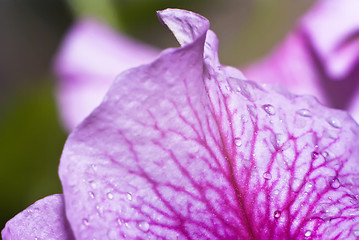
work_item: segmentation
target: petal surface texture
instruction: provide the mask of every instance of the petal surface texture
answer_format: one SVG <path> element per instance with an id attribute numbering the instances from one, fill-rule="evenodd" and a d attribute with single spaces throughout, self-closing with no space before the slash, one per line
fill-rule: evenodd
<path id="1" fill-rule="evenodd" d="M 71 229 L 66 219 L 64 206 L 63 195 L 58 194 L 56 195 L 52 195 L 39 200 L 7 222 L 6 226 L 1 232 L 3 240 L 70 240 L 74 240 Z"/>
<path id="2" fill-rule="evenodd" d="M 112 83 L 118 74 L 125 70 L 151 61 L 155 59 L 159 52 L 153 48 L 130 39 L 125 36 L 115 32 L 107 26 L 93 20 L 86 19 L 80 21 L 74 25 L 67 35 L 56 57 L 54 65 L 54 70 L 59 80 L 58 97 L 60 112 L 67 129 L 71 130 L 85 118 L 94 108 L 98 106 Z"/>
<path id="3" fill-rule="evenodd" d="M 165 50 L 154 63 L 129 70 L 119 76 L 99 107 L 71 134 L 65 146 L 59 169 L 66 201 L 66 212 L 77 239 L 254 239 L 357 239 L 358 229 L 358 172 L 359 146 L 357 141 L 359 129 L 355 122 L 344 112 L 323 107 L 313 98 L 294 95 L 270 85 L 262 86 L 245 79 L 241 72 L 233 68 L 220 65 L 217 58 L 218 43 L 215 34 L 209 30 L 209 22 L 199 15 L 183 10 L 169 9 L 158 13 L 161 21 L 173 31 L 183 47 Z"/>
<path id="4" fill-rule="evenodd" d="M 317 97 L 322 103 L 334 108 L 343 109 L 348 110 L 359 123 L 359 80 L 359 1 L 353 0 L 336 1 L 326 0 L 319 0 L 298 23 L 296 27 L 276 49 L 267 57 L 260 62 L 248 67 L 244 72 L 249 78 L 259 82 L 269 82 L 281 84 L 293 92 L 299 94 L 311 94 Z"/>

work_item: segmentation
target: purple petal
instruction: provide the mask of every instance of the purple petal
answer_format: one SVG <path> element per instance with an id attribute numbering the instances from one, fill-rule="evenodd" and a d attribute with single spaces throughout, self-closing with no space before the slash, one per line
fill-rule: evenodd
<path id="1" fill-rule="evenodd" d="M 316 96 L 323 104 L 328 104 L 325 94 L 325 90 L 322 86 L 320 80 L 318 79 L 314 61 L 311 56 L 311 54 L 307 48 L 307 45 L 300 32 L 295 32 L 288 35 L 283 43 L 278 46 L 273 53 L 261 61 L 251 65 L 243 70 L 244 72 L 249 79 L 259 82 L 281 85 L 286 87 L 291 92 L 302 95 L 305 94 Z"/>
<path id="2" fill-rule="evenodd" d="M 67 128 L 71 130 L 78 124 L 99 104 L 115 78 L 120 73 L 124 70 L 152 61 L 158 55 L 158 51 L 146 45 L 135 42 L 135 41 L 117 33 L 107 27 L 93 20 L 81 20 L 68 33 L 63 43 L 55 60 L 54 70 L 59 80 L 58 101 L 63 120 Z"/>
<path id="3" fill-rule="evenodd" d="M 358 16 L 359 8 L 359 1 L 355 0 L 334 1 L 328 0 L 320 0 L 318 4 L 304 17 L 301 24 L 303 29 L 309 37 L 312 44 L 320 59 L 329 75 L 334 79 L 341 79 L 351 71 L 355 64 L 358 64 L 359 58 L 359 20 Z"/>
<path id="4" fill-rule="evenodd" d="M 354 95 L 352 99 L 350 104 L 349 105 L 348 110 L 351 114 L 354 119 L 359 123 L 359 83 L 358 86 L 355 91 L 353 95 Z M 359 77 L 358 78 L 359 80 Z"/>
<path id="5" fill-rule="evenodd" d="M 74 239 L 71 229 L 66 219 L 63 201 L 63 196 L 59 194 L 55 195 L 52 195 L 39 200 L 7 222 L 6 226 L 1 233 L 3 240 L 15 240 L 19 239 L 24 240 L 46 240 L 50 239 L 55 240 L 70 240 Z"/>
<path id="6" fill-rule="evenodd" d="M 177 49 L 168 49 L 153 63 L 127 71 L 119 76 L 101 104 L 70 136 L 65 146 L 59 170 L 66 201 L 66 212 L 77 239 L 102 238 L 119 239 L 356 239 L 359 227 L 358 191 L 359 177 L 357 166 L 359 157 L 358 126 L 345 112 L 326 108 L 316 102 L 314 98 L 297 96 L 271 86 L 261 86 L 253 82 L 245 80 L 241 72 L 233 68 L 219 65 L 217 57 L 217 40 L 213 32 L 207 31 L 210 23 L 201 16 L 182 10 L 166 10 L 159 13 L 159 17 L 173 32 L 183 46 Z"/>
<path id="7" fill-rule="evenodd" d="M 359 94 L 359 72 L 358 68 L 359 64 L 359 23 L 358 18 L 359 6 L 359 2 L 355 0 L 334 1 L 328 0 L 321 0 L 305 15 L 292 32 L 286 38 L 283 43 L 276 48 L 273 53 L 260 62 L 249 66 L 244 72 L 249 78 L 258 82 L 275 83 L 283 85 L 291 91 L 298 94 L 310 94 L 316 96 L 322 103 L 330 106 L 336 108 L 348 110 L 359 123 L 359 108 L 355 107 L 359 105 L 357 94 Z"/>

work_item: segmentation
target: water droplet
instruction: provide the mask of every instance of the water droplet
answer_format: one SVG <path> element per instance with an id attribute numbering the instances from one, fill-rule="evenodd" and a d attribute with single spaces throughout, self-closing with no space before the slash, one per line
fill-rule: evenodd
<path id="1" fill-rule="evenodd" d="M 118 218 L 117 221 L 118 225 L 121 226 L 122 226 L 123 222 L 124 221 L 120 218 Z"/>
<path id="2" fill-rule="evenodd" d="M 143 231 L 143 232 L 147 232 L 149 230 L 150 226 L 148 223 L 143 221 L 144 222 L 140 222 L 138 225 L 139 229 Z"/>
<path id="3" fill-rule="evenodd" d="M 265 180 L 270 180 L 272 177 L 271 173 L 267 172 L 266 172 L 264 173 L 263 174 L 263 178 L 267 179 Z"/>
<path id="4" fill-rule="evenodd" d="M 249 84 L 248 81 L 239 81 L 238 84 L 239 84 L 240 92 L 242 95 L 250 101 L 255 101 L 256 99 L 254 93 L 254 91 L 252 85 Z"/>
<path id="5" fill-rule="evenodd" d="M 247 109 L 250 114 L 254 117 L 256 118 L 257 116 L 257 112 L 255 106 L 251 105 L 247 105 Z"/>
<path id="6" fill-rule="evenodd" d="M 313 160 L 318 158 L 319 157 L 319 153 L 315 151 L 314 150 L 311 154 L 311 156 Z"/>
<path id="7" fill-rule="evenodd" d="M 242 142 L 240 138 L 236 138 L 235 137 L 234 142 L 237 147 L 240 147 L 242 144 Z"/>
<path id="8" fill-rule="evenodd" d="M 310 237 L 312 233 L 310 230 L 306 230 L 304 234 L 306 238 L 307 237 Z"/>
<path id="9" fill-rule="evenodd" d="M 330 178 L 329 179 L 329 183 L 330 187 L 334 189 L 338 189 L 341 185 L 338 178 L 336 177 L 332 177 Z"/>
<path id="10" fill-rule="evenodd" d="M 89 181 L 91 187 L 94 189 L 98 186 L 97 185 L 95 181 Z"/>
<path id="11" fill-rule="evenodd" d="M 99 205 L 96 205 L 96 208 L 99 215 L 102 215 L 103 213 L 103 207 Z"/>
<path id="12" fill-rule="evenodd" d="M 132 201 L 133 198 L 131 193 L 127 193 L 127 199 L 130 201 Z"/>
<path id="13" fill-rule="evenodd" d="M 89 224 L 89 222 L 87 218 L 83 218 L 82 221 L 83 225 L 88 226 Z"/>
<path id="14" fill-rule="evenodd" d="M 322 153 L 322 154 L 325 159 L 327 159 L 329 157 L 329 153 L 325 151 Z"/>
<path id="15" fill-rule="evenodd" d="M 277 154 L 276 158 L 275 159 L 276 162 L 279 167 L 283 169 L 288 170 L 290 166 L 289 167 L 290 161 L 289 163 L 288 158 L 285 157 L 284 154 Z"/>
<path id="16" fill-rule="evenodd" d="M 95 194 L 91 191 L 88 192 L 88 193 L 91 198 L 94 199 L 95 198 Z"/>
<path id="17" fill-rule="evenodd" d="M 332 204 L 323 204 L 322 207 L 322 214 L 321 218 L 325 220 L 329 220 L 329 222 L 332 218 L 339 217 L 341 214 L 341 210 L 336 206 Z"/>
<path id="18" fill-rule="evenodd" d="M 291 188 L 292 191 L 295 192 L 299 192 L 301 187 L 303 183 L 303 180 L 301 179 L 295 178 L 293 181 Z"/>
<path id="19" fill-rule="evenodd" d="M 91 164 L 92 169 L 96 172 L 97 170 L 97 165 L 95 164 Z"/>
<path id="20" fill-rule="evenodd" d="M 353 228 L 352 233 L 355 237 L 359 237 L 359 229 L 354 229 Z"/>
<path id="21" fill-rule="evenodd" d="M 241 92 L 241 89 L 238 85 L 235 90 L 236 94 L 237 94 Z"/>
<path id="22" fill-rule="evenodd" d="M 283 146 L 286 141 L 286 139 L 285 135 L 281 134 L 282 133 L 278 133 L 273 136 L 272 140 L 271 140 L 273 145 L 276 150 L 280 150 Z M 290 146 L 291 145 L 287 146 L 290 147 Z M 284 150 L 283 148 L 282 150 Z"/>
<path id="23" fill-rule="evenodd" d="M 301 116 L 304 117 L 312 117 L 312 114 L 310 110 L 304 108 L 299 110 L 296 112 L 296 113 Z"/>
<path id="24" fill-rule="evenodd" d="M 106 195 L 108 199 L 112 200 L 113 198 L 113 194 L 110 192 L 109 191 Z"/>
<path id="25" fill-rule="evenodd" d="M 327 121 L 332 127 L 336 128 L 340 128 L 342 127 L 341 122 L 337 119 L 333 117 L 329 117 L 327 120 Z"/>
<path id="26" fill-rule="evenodd" d="M 262 105 L 262 107 L 267 114 L 270 115 L 275 115 L 275 108 L 270 104 L 264 104 L 266 105 Z"/>
<path id="27" fill-rule="evenodd" d="M 241 117 L 241 119 L 243 123 L 247 123 L 248 121 L 248 119 L 247 119 L 246 115 L 242 114 Z"/>
<path id="28" fill-rule="evenodd" d="M 274 212 L 274 218 L 276 219 L 280 218 L 281 214 L 281 211 L 277 210 Z"/>
<path id="29" fill-rule="evenodd" d="M 280 191 L 277 189 L 276 188 L 273 192 L 273 195 L 279 195 Z"/>

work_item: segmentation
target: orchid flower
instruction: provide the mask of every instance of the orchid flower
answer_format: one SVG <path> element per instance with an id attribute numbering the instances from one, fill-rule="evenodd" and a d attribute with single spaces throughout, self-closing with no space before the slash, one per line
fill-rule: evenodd
<path id="1" fill-rule="evenodd" d="M 247 67 L 244 71 L 247 77 L 259 82 L 280 84 L 288 89 L 292 92 L 299 94 L 310 94 L 316 96 L 322 103 L 335 108 L 345 109 L 349 111 L 358 123 L 359 121 L 359 20 L 358 14 L 359 10 L 359 1 L 355 0 L 336 1 L 326 0 L 320 0 L 299 22 L 296 27 L 287 37 L 270 55 L 266 57 L 260 62 Z"/>
<path id="2" fill-rule="evenodd" d="M 218 42 L 216 36 L 209 28 L 208 20 L 197 14 L 183 10 L 169 9 L 158 13 L 159 18 L 173 33 L 182 47 L 164 50 L 153 62 L 123 72 L 116 79 L 100 105 L 71 133 L 65 145 L 61 159 L 59 173 L 63 188 L 63 195 L 51 196 L 38 201 L 8 222 L 2 233 L 3 239 L 210 239 L 357 239 L 359 235 L 359 172 L 358 168 L 359 156 L 359 127 L 346 112 L 325 107 L 312 97 L 295 95 L 270 84 L 263 85 L 247 80 L 239 70 L 220 64 L 217 56 Z"/>

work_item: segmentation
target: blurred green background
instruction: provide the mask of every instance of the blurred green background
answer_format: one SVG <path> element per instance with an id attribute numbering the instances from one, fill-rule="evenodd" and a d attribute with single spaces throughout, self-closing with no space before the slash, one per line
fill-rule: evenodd
<path id="1" fill-rule="evenodd" d="M 178 45 L 168 31 L 158 22 L 155 11 L 171 7 L 188 9 L 201 14 L 211 20 L 211 27 L 218 35 L 220 42 L 219 56 L 223 64 L 237 66 L 248 64 L 264 55 L 283 38 L 298 18 L 313 4 L 314 0 L 229 0 L 225 1 L 209 0 L 81 0 L 66 1 L 56 0 L 51 1 L 41 0 L 0 0 L 0 124 L 0 151 L 1 155 L 0 180 L 0 228 L 2 229 L 8 220 L 37 200 L 51 194 L 61 193 L 61 185 L 58 179 L 57 170 L 62 149 L 68 133 L 63 130 L 58 114 L 55 99 L 56 80 L 51 74 L 51 65 L 59 44 L 67 30 L 76 19 L 91 16 L 106 22 L 116 29 L 142 41 L 161 48 L 174 47 Z"/>

